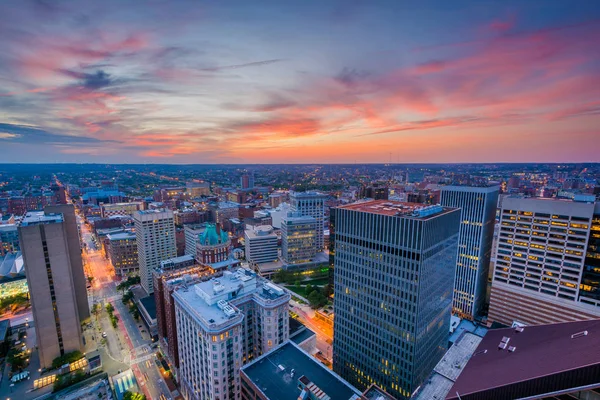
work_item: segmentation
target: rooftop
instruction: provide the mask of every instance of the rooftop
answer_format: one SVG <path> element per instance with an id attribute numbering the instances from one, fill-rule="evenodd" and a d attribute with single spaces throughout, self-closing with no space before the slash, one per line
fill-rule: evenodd
<path id="1" fill-rule="evenodd" d="M 14 278 L 23 277 L 25 276 L 24 263 L 23 258 L 21 252 L 8 252 L 4 257 L 0 257 L 0 280 L 10 280 Z"/>
<path id="2" fill-rule="evenodd" d="M 465 367 L 469 360 L 475 352 L 476 348 L 482 342 L 482 337 L 469 332 L 465 332 L 445 354 L 435 367 L 428 381 L 422 385 L 415 398 L 417 400 L 445 399 L 454 383 Z"/>
<path id="3" fill-rule="evenodd" d="M 136 239 L 136 234 L 132 232 L 120 232 L 122 233 L 108 234 L 107 236 L 108 240 L 112 241 L 115 240 L 131 240 Z"/>
<path id="4" fill-rule="evenodd" d="M 21 226 L 25 226 L 41 224 L 55 223 L 59 223 L 63 222 L 63 218 L 62 214 L 46 213 L 43 211 L 33 211 L 31 212 L 27 212 L 21 223 Z"/>
<path id="5" fill-rule="evenodd" d="M 275 400 L 297 400 L 301 392 L 298 387 L 299 378 L 303 377 L 314 384 L 332 400 L 347 400 L 360 398 L 360 392 L 336 374 L 328 369 L 293 342 L 288 341 L 241 368 L 242 373 L 259 388 L 268 399 Z"/>
<path id="6" fill-rule="evenodd" d="M 273 227 L 269 225 L 264 225 L 260 226 L 257 226 L 253 229 L 248 229 L 244 232 L 249 239 L 253 239 L 259 237 L 259 238 L 272 236 L 276 236 L 273 232 Z"/>
<path id="7" fill-rule="evenodd" d="M 458 398 L 452 394 L 457 392 L 460 396 L 537 378 L 557 374 L 562 372 L 600 363 L 600 320 L 583 321 L 491 330 L 485 336 L 450 391 L 449 399 Z"/>
<path id="8" fill-rule="evenodd" d="M 415 203 L 385 200 L 371 200 L 373 201 L 358 202 L 338 207 L 339 209 L 343 209 L 389 216 L 397 216 L 420 219 L 426 219 L 434 215 L 438 215 L 455 209 L 452 208 L 444 207 L 437 205 L 428 206 L 420 203 Z"/>
<path id="9" fill-rule="evenodd" d="M 192 255 L 188 254 L 189 255 L 185 255 L 168 259 L 161 261 L 161 267 L 163 267 L 167 264 L 171 263 L 172 264 L 178 264 L 180 263 L 193 261 L 196 258 Z"/>

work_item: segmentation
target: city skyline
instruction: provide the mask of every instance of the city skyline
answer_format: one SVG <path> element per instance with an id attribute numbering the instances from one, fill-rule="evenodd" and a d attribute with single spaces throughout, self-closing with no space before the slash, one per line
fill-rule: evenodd
<path id="1" fill-rule="evenodd" d="M 598 162 L 600 89 L 596 45 L 600 36 L 600 5 L 591 1 L 581 1 L 576 8 L 566 1 L 497 2 L 483 3 L 430 1 L 411 6 L 394 2 L 231 2 L 220 4 L 183 2 L 153 2 L 145 5 L 87 2 L 8 2 L 0 4 L 0 135 L 5 162 L 178 163 L 329 163 Z"/>

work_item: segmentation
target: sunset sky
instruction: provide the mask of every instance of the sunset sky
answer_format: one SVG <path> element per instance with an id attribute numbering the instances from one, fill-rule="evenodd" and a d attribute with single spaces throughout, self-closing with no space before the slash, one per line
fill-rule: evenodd
<path id="1" fill-rule="evenodd" d="M 151 1 L 55 1 L 3 0 L 0 6 L 0 162 L 230 163 L 477 162 L 534 162 L 600 161 L 600 0 L 407 1 L 401 0 Z"/>

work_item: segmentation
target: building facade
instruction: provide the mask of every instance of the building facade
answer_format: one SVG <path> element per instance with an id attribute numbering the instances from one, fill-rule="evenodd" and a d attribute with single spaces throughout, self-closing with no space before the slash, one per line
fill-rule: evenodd
<path id="1" fill-rule="evenodd" d="M 309 262 L 315 257 L 317 250 L 318 223 L 316 219 L 310 216 L 304 216 L 297 212 L 290 212 L 287 216 L 282 219 L 281 227 L 282 247 L 282 257 L 285 262 L 289 264 L 299 264 Z"/>
<path id="2" fill-rule="evenodd" d="M 251 263 L 259 264 L 273 262 L 277 261 L 278 257 L 278 237 L 273 231 L 272 226 L 264 226 L 257 226 L 252 229 L 245 230 L 245 251 L 246 259 Z"/>
<path id="3" fill-rule="evenodd" d="M 63 215 L 38 211 L 27 213 L 19 227 L 19 236 L 22 249 L 31 301 L 33 317 L 35 324 L 40 367 L 49 368 L 55 358 L 70 352 L 83 349 L 80 314 L 76 293 L 76 285 L 70 260 L 68 235 Z M 83 290 L 87 289 L 84 282 Z"/>
<path id="4" fill-rule="evenodd" d="M 240 268 L 234 271 L 225 271 L 221 278 L 199 283 L 191 287 L 180 289 L 174 292 L 178 347 L 180 364 L 179 373 L 182 393 L 185 399 L 218 400 L 240 398 L 240 369 L 243 364 L 283 343 L 289 338 L 288 305 L 290 297 L 284 290 L 269 282 L 257 277 L 255 273 L 247 269 Z"/>
<path id="5" fill-rule="evenodd" d="M 135 226 L 141 284 L 148 294 L 153 293 L 153 286 L 152 271 L 156 268 L 160 267 L 160 262 L 177 256 L 177 249 L 175 240 L 175 228 L 173 212 L 169 210 L 148 210 L 135 212 L 133 216 Z"/>
<path id="6" fill-rule="evenodd" d="M 442 188 L 441 195 L 441 205 L 461 209 L 461 222 L 460 227 L 453 304 L 453 312 L 462 318 L 472 320 L 479 316 L 485 307 L 487 286 L 497 204 L 499 191 L 498 187 L 447 186 Z"/>
<path id="7" fill-rule="evenodd" d="M 20 250 L 17 225 L 15 224 L 5 224 L 0 226 L 0 256 L 4 256 L 9 252 L 16 252 Z"/>
<path id="8" fill-rule="evenodd" d="M 459 209 L 436 206 L 425 207 L 419 204 L 379 200 L 338 207 L 336 211 L 335 241 L 334 300 L 335 315 L 334 319 L 333 370 L 360 390 L 372 384 L 376 384 L 398 399 L 408 399 L 417 387 L 423 383 L 447 349 L 455 271 L 460 214 Z"/>
<path id="9" fill-rule="evenodd" d="M 325 212 L 325 202 L 327 198 L 326 194 L 315 192 L 289 192 L 291 211 L 298 212 L 302 215 L 313 217 L 316 221 L 316 233 L 315 242 L 316 250 L 320 251 L 324 249 L 324 234 Z"/>
<path id="10" fill-rule="evenodd" d="M 205 229 L 198 237 L 196 244 L 196 262 L 203 264 L 212 264 L 224 261 L 228 259 L 231 245 L 231 241 L 226 231 L 222 230 L 220 224 L 207 224 Z"/>
<path id="11" fill-rule="evenodd" d="M 135 275 L 139 273 L 137 238 L 135 233 L 127 232 L 111 234 L 107 236 L 109 243 L 109 257 L 115 271 L 116 275 L 123 277 L 129 275 Z"/>
<path id="12" fill-rule="evenodd" d="M 575 321 L 600 317 L 599 284 L 597 280 L 594 253 L 597 249 L 594 244 L 598 237 L 598 217 L 600 213 L 600 205 L 593 202 L 594 198 L 585 198 L 581 201 L 537 198 L 508 197 L 503 200 L 500 217 L 500 227 L 497 246 L 497 254 L 491 292 L 489 320 L 508 325 L 516 324 L 531 325 Z"/>
<path id="13" fill-rule="evenodd" d="M 196 256 L 196 244 L 198 240 L 199 235 L 203 233 L 205 229 L 205 224 L 192 224 L 184 226 L 185 246 L 184 254 Z"/>
<path id="14" fill-rule="evenodd" d="M 143 202 L 131 202 L 127 203 L 101 204 L 101 217 L 106 218 L 117 215 L 128 216 L 132 215 L 135 212 L 143 209 Z"/>

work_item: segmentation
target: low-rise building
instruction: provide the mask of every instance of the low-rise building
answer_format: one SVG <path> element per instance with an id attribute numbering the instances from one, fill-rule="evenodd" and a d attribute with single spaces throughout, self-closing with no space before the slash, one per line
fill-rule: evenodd
<path id="1" fill-rule="evenodd" d="M 107 238 L 109 242 L 108 251 L 109 257 L 117 276 L 123 276 L 137 274 L 139 270 L 138 259 L 138 254 L 136 234 L 132 232 L 119 232 L 121 233 L 108 234 Z"/>
<path id="2" fill-rule="evenodd" d="M 245 252 L 246 258 L 250 263 L 259 264 L 263 263 L 276 262 L 278 258 L 278 247 L 277 245 L 278 239 L 271 226 L 258 226 L 253 229 L 249 229 L 245 231 Z"/>

